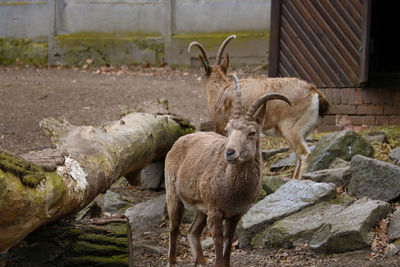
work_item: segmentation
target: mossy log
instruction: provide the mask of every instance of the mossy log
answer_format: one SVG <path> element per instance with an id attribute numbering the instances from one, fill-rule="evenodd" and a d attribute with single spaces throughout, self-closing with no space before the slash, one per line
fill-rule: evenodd
<path id="1" fill-rule="evenodd" d="M 119 176 L 134 177 L 147 164 L 156 158 L 165 156 L 172 145 L 179 137 L 194 130 L 192 126 L 184 121 L 178 120 L 168 115 L 153 115 L 142 113 L 132 113 L 125 116 L 120 121 L 113 121 L 102 127 L 82 126 L 74 126 L 64 120 L 46 119 L 41 122 L 41 128 L 50 137 L 55 148 L 32 152 L 18 157 L 5 152 L 0 151 L 0 254 L 6 251 L 38 227 L 61 218 L 85 207 L 99 194 L 105 191 Z"/>
<path id="2" fill-rule="evenodd" d="M 29 235 L 21 242 L 11 248 L 3 260 L 3 263 L 7 266 L 113 266 L 128 266 L 132 256 L 129 238 L 130 228 L 126 218 L 101 218 L 88 221 L 74 222 L 76 221 L 69 222 L 65 221 L 47 225 L 38 229 Z"/>

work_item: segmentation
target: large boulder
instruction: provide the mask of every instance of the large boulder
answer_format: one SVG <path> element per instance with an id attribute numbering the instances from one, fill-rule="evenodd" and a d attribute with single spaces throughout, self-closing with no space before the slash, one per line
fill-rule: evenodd
<path id="1" fill-rule="evenodd" d="M 131 226 L 132 236 L 136 236 L 136 234 L 142 232 L 153 224 L 161 222 L 163 218 L 166 214 L 166 196 L 167 195 L 163 194 L 159 196 L 147 201 L 139 203 L 132 207 L 126 210 L 125 215 L 128 218 L 130 226 Z"/>
<path id="2" fill-rule="evenodd" d="M 279 188 L 290 180 L 290 178 L 282 178 L 279 176 L 266 176 L 262 178 L 262 189 L 266 192 L 267 196 L 269 194 L 271 194 L 278 190 Z"/>
<path id="3" fill-rule="evenodd" d="M 140 185 L 136 188 L 143 190 L 156 190 L 162 188 L 164 183 L 164 159 L 152 162 L 143 168 L 140 173 Z"/>
<path id="4" fill-rule="evenodd" d="M 345 167 L 343 168 L 325 169 L 307 173 L 303 174 L 302 179 L 306 179 L 311 180 L 317 182 L 333 183 L 337 186 L 343 186 L 347 185 L 350 180 L 351 176 L 351 172 L 350 167 Z"/>
<path id="5" fill-rule="evenodd" d="M 389 226 L 388 231 L 388 237 L 390 241 L 392 241 L 400 238 L 400 209 L 397 209 L 392 215 L 391 217 Z"/>
<path id="6" fill-rule="evenodd" d="M 323 226 L 326 220 L 325 216 L 330 216 L 339 212 L 345 208 L 341 205 L 333 205 L 328 202 L 322 202 L 309 207 L 299 212 L 284 218 L 276 222 L 265 230 L 255 235 L 251 242 L 252 247 L 258 247 L 260 246 L 268 248 L 274 247 L 275 248 L 291 248 L 295 246 L 301 246 L 307 243 L 309 243 L 314 233 Z"/>
<path id="7" fill-rule="evenodd" d="M 119 194 L 114 192 L 111 190 L 107 190 L 105 195 L 104 196 L 104 211 L 108 212 L 112 214 L 116 214 L 121 213 L 119 214 L 124 214 L 125 210 L 126 210 L 132 206 L 132 202 L 127 201 L 127 200 L 122 198 Z"/>
<path id="8" fill-rule="evenodd" d="M 356 201 L 354 204 L 331 216 L 325 217 L 326 221 L 323 226 L 319 228 L 317 232 L 312 237 L 310 244 L 310 248 L 319 252 L 332 253 L 338 253 L 361 249 L 369 247 L 372 241 L 371 235 L 369 235 L 369 232 L 375 224 L 389 213 L 390 209 L 390 204 L 386 202 L 378 200 L 371 200 L 364 198 Z"/>
<path id="9" fill-rule="evenodd" d="M 344 130 L 344 131 L 334 133 L 329 135 L 323 136 L 320 140 L 316 145 L 314 149 L 310 154 L 307 160 L 308 166 L 308 172 L 310 172 L 328 168 L 331 163 L 337 158 L 340 158 L 349 162 L 353 156 L 357 154 L 363 155 L 369 157 L 373 155 L 373 149 L 371 145 L 357 133 L 353 131 Z"/>
<path id="10" fill-rule="evenodd" d="M 335 185 L 323 183 L 318 183 L 308 180 L 291 180 L 282 186 L 274 193 L 265 197 L 265 198 L 257 203 L 244 215 L 238 228 L 238 233 L 241 247 L 245 247 L 250 245 L 250 241 L 256 233 L 260 232 L 266 226 L 273 223 L 275 221 L 299 211 L 311 205 L 315 204 L 324 200 L 334 198 L 336 194 Z"/>
<path id="11" fill-rule="evenodd" d="M 389 156 L 391 160 L 392 159 L 394 164 L 398 165 L 399 167 L 400 165 L 400 147 L 398 147 L 394 149 L 390 152 Z"/>
<path id="12" fill-rule="evenodd" d="M 352 177 L 349 184 L 348 189 L 349 194 L 353 195 L 359 198 L 366 196 L 372 199 L 378 199 L 390 202 L 391 201 L 397 199 L 400 195 L 400 167 L 392 164 L 369 158 L 359 155 L 352 157 L 351 166 Z"/>

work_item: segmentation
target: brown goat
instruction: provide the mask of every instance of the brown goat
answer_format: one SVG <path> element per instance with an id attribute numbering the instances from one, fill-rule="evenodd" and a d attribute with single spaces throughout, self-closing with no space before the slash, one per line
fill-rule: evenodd
<path id="1" fill-rule="evenodd" d="M 289 146 L 296 154 L 297 160 L 293 178 L 300 178 L 307 168 L 306 160 L 310 152 L 306 144 L 305 139 L 311 130 L 316 127 L 319 116 L 322 117 L 326 114 L 329 108 L 329 103 L 321 92 L 312 84 L 297 78 L 259 78 L 255 79 L 241 79 L 243 109 L 247 110 L 253 101 L 264 94 L 271 93 L 275 93 L 286 95 L 292 104 L 291 107 L 279 101 L 270 102 L 256 113 L 257 120 L 262 126 L 262 130 L 263 134 L 273 136 L 283 136 L 286 140 Z M 207 55 L 202 45 L 197 42 L 193 42 L 188 46 L 189 53 L 192 46 L 198 47 L 202 54 L 198 56 L 205 72 L 206 89 L 209 113 L 214 126 L 214 130 L 218 133 L 225 134 L 225 127 L 230 117 L 233 113 L 234 91 L 234 84 L 228 79 L 227 74 L 229 66 L 229 56 L 228 52 L 222 63 L 221 60 L 224 49 L 230 40 L 237 37 L 234 34 L 224 40 L 219 49 L 216 58 L 216 65 L 210 65 Z"/>
<path id="2" fill-rule="evenodd" d="M 201 234 L 207 223 L 214 242 L 216 257 L 215 266 L 230 266 L 230 257 L 231 247 L 236 226 L 242 215 L 246 213 L 259 195 L 262 171 L 262 163 L 260 145 L 260 137 L 261 127 L 254 119 L 253 115 L 259 107 L 268 101 L 274 99 L 283 100 L 290 104 L 287 98 L 278 94 L 267 94 L 254 101 L 245 116 L 241 116 L 240 92 L 238 88 L 234 116 L 226 126 L 227 137 L 211 132 L 199 132 L 183 136 L 177 140 L 166 156 L 165 167 L 165 176 L 167 205 L 170 222 L 169 256 L 168 265 L 173 267 L 176 262 L 176 245 L 179 228 L 184 211 L 184 207 L 194 210 L 196 214 L 188 235 L 189 243 L 196 266 L 205 266 L 207 261 L 203 254 L 200 242 Z M 236 77 L 237 83 L 239 89 L 239 83 Z"/>

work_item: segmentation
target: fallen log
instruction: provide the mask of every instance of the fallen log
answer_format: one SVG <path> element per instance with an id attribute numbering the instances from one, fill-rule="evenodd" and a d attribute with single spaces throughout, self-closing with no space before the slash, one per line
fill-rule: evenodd
<path id="1" fill-rule="evenodd" d="M 126 218 L 101 218 L 81 221 L 68 221 L 64 220 L 41 227 L 30 234 L 22 241 L 10 248 L 6 256 L 3 261 L 5 266 L 108 266 L 112 267 L 121 266 L 129 266 L 129 261 L 133 261 L 132 254 L 132 246 L 129 241 L 130 227 Z"/>
<path id="2" fill-rule="evenodd" d="M 153 115 L 142 113 L 130 113 L 118 121 L 113 121 L 102 127 L 82 126 L 74 126 L 64 120 L 46 119 L 41 122 L 41 126 L 44 132 L 51 138 L 54 148 L 31 152 L 18 157 L 5 152 L 0 151 L 0 254 L 5 252 L 38 227 L 61 218 L 85 207 L 99 194 L 105 191 L 119 176 L 124 176 L 129 179 L 135 176 L 147 164 L 153 160 L 164 156 L 179 137 L 194 130 L 192 126 L 186 122 L 167 115 Z"/>

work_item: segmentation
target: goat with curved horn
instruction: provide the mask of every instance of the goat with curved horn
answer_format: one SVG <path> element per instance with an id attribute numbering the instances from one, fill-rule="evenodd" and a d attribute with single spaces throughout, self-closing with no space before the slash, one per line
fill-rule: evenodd
<path id="1" fill-rule="evenodd" d="M 253 120 L 256 112 L 263 104 L 266 104 L 266 102 L 275 99 L 279 99 L 284 101 L 289 104 L 290 107 L 291 105 L 291 103 L 288 98 L 280 94 L 266 94 L 256 99 L 249 108 L 246 114 L 246 119 L 249 120 Z"/>
<path id="2" fill-rule="evenodd" d="M 209 62 L 207 54 L 204 48 L 199 42 L 195 41 L 194 41 L 190 43 L 188 49 L 188 53 L 190 53 L 191 47 L 194 46 L 198 47 L 200 50 L 206 63 L 209 64 Z"/>
<path id="3" fill-rule="evenodd" d="M 226 46 L 229 42 L 231 40 L 236 38 L 236 35 L 231 35 L 224 40 L 220 46 L 216 57 L 216 65 L 211 66 L 206 52 L 204 48 L 199 42 L 195 41 L 191 42 L 188 47 L 189 54 L 191 49 L 194 45 L 200 49 L 202 55 L 199 55 L 199 58 L 202 64 L 205 71 L 206 77 L 208 77 L 216 70 L 222 71 L 223 76 L 224 74 L 225 76 L 229 67 L 229 57 L 228 53 L 227 55 L 222 63 L 221 62 L 222 55 Z"/>
<path id="4" fill-rule="evenodd" d="M 195 266 L 208 266 L 208 261 L 204 255 L 201 243 L 201 234 L 207 225 L 213 239 L 215 251 L 215 267 L 229 267 L 231 250 L 237 225 L 243 215 L 248 211 L 259 195 L 261 186 L 262 168 L 261 145 L 260 139 L 261 125 L 255 120 L 246 120 L 240 112 L 241 94 L 239 81 L 237 77 L 233 75 L 236 85 L 236 96 L 235 109 L 239 111 L 239 115 L 230 119 L 226 127 L 228 135 L 227 137 L 211 132 L 198 132 L 186 135 L 178 139 L 167 154 L 165 161 L 165 182 L 167 207 L 170 223 L 169 234 L 168 267 L 174 267 L 177 263 L 177 244 L 179 229 L 185 209 L 193 210 L 196 214 L 189 231 L 188 241 Z M 254 109 L 272 99 L 280 99 L 289 103 L 286 97 L 276 94 L 269 94 L 254 101 Z"/>
<path id="5" fill-rule="evenodd" d="M 330 104 L 322 92 L 316 88 L 313 84 L 297 78 L 283 77 L 285 78 L 249 78 L 240 80 L 241 88 L 241 92 L 242 110 L 247 111 L 255 100 L 264 95 L 270 93 L 278 93 L 287 96 L 291 103 L 291 107 L 280 101 L 274 101 L 266 105 L 262 105 L 251 113 L 255 116 L 258 122 L 262 124 L 262 131 L 264 135 L 281 136 L 285 138 L 289 146 L 296 153 L 296 166 L 293 174 L 293 178 L 300 179 L 303 173 L 308 170 L 308 165 L 307 158 L 310 152 L 306 142 L 306 137 L 318 124 L 321 118 L 328 114 Z M 235 35 L 231 35 L 223 41 L 218 51 L 216 58 L 217 65 L 213 65 L 208 67 L 203 63 L 206 71 L 205 80 L 205 87 L 207 95 L 208 110 L 216 132 L 222 134 L 226 134 L 226 126 L 229 120 L 232 116 L 236 116 L 235 100 L 235 83 L 228 78 L 229 60 L 228 52 L 222 61 L 222 55 L 229 41 L 235 38 Z"/>
<path id="6" fill-rule="evenodd" d="M 216 63 L 217 65 L 221 64 L 221 61 L 224 50 L 226 46 L 229 42 L 230 40 L 235 39 L 236 39 L 236 35 L 232 35 L 228 37 L 224 40 L 219 49 L 216 56 Z"/>

